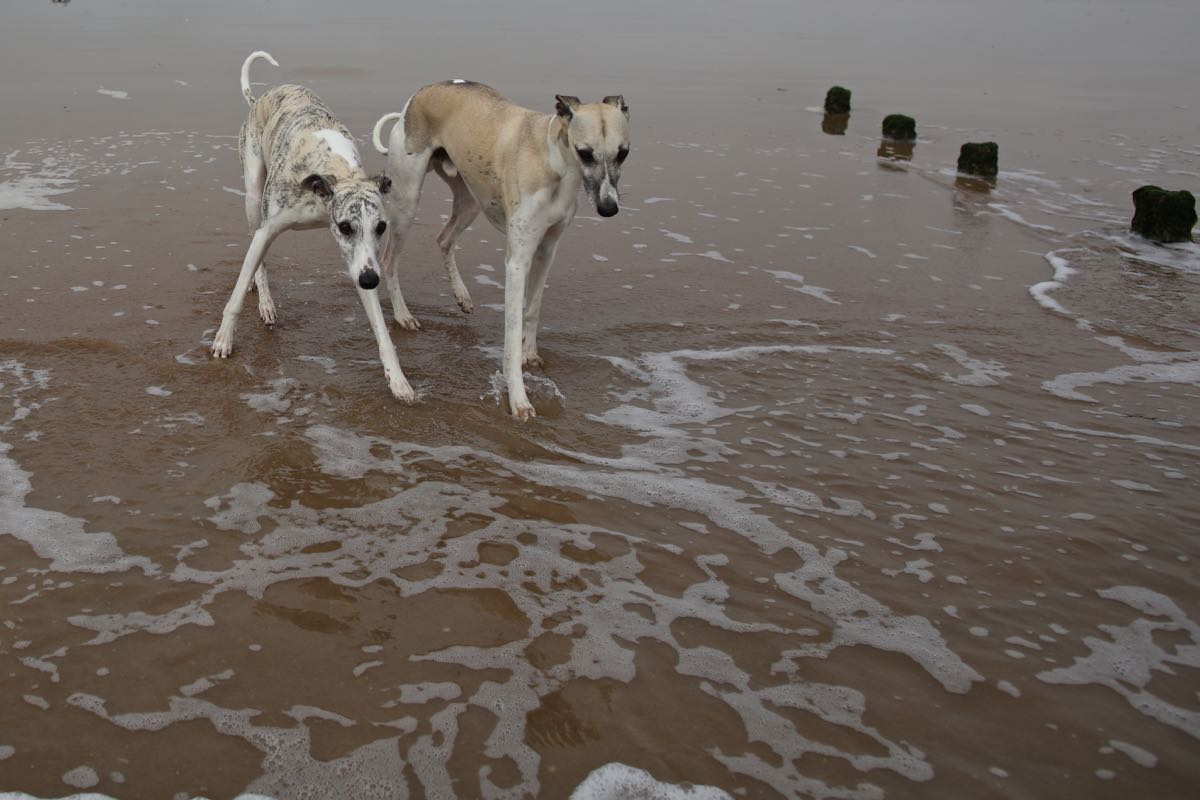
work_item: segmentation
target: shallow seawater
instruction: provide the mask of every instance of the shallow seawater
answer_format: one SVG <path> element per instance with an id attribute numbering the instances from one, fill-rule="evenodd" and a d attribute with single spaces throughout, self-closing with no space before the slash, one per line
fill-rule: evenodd
<path id="1" fill-rule="evenodd" d="M 168 10 L 135 1 L 26 5 L 4 10 L 3 92 L 24 111 L 0 122 L 0 791 L 48 797 L 88 790 L 114 797 L 567 797 L 599 768 L 577 797 L 1189 797 L 1200 780 L 1200 591 L 1200 245 L 1157 246 L 1128 234 L 1131 190 L 1145 183 L 1198 190 L 1200 152 L 1187 79 L 1199 65 L 1187 34 L 1200 19 L 1190 4 L 1041 3 L 839 7 L 765 3 L 737 13 L 721 4 L 595 7 L 575 19 L 468 3 L 405 17 L 390 4 L 296 5 L 288 15 L 253 18 L 230 2 Z M 229 360 L 211 361 L 207 350 L 248 243 L 235 141 L 246 108 L 236 84 L 242 58 L 269 49 L 282 66 L 255 65 L 254 81 L 311 84 L 354 131 L 369 170 L 385 166 L 366 141 L 372 123 L 427 81 L 482 78 L 527 106 L 552 109 L 554 93 L 626 96 L 634 134 L 619 216 L 605 221 L 583 206 L 550 275 L 539 343 L 547 365 L 526 378 L 539 417 L 522 425 L 505 415 L 499 379 L 504 239 L 481 219 L 463 238 L 457 259 L 477 310 L 464 316 L 450 297 L 434 238 L 449 211 L 448 192 L 431 179 L 405 255 L 404 292 L 423 330 L 391 332 L 418 403 L 392 400 L 357 296 L 325 231 L 284 234 L 267 256 L 280 323 L 264 329 L 248 301 Z M 960 143 L 998 140 L 1002 173 L 991 184 L 954 175 Z M 834 82 L 852 87 L 854 107 L 843 135 L 825 133 L 819 103 Z M 910 149 L 879 142 L 879 120 L 895 110 L 915 115 L 921 139 Z"/>

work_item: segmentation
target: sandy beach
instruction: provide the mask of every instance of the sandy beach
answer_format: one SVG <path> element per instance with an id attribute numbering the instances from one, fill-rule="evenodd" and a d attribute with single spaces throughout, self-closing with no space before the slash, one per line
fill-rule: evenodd
<path id="1" fill-rule="evenodd" d="M 1187 798 L 1200 782 L 1200 290 L 1200 244 L 1158 245 L 1129 233 L 1132 191 L 1145 183 L 1200 192 L 1200 104 L 1195 91 L 1200 6 L 1184 2 L 677 2 L 592 5 L 449 3 L 415 9 L 375 0 L 343 3 L 12 2 L 0 14 L 0 792 L 55 798 L 86 790 L 113 797 L 566 798 L 609 763 L 629 793 L 587 786 L 575 797 L 898 798 Z M 452 300 L 434 238 L 450 212 L 449 191 L 428 180 L 400 273 L 419 331 L 390 331 L 419 402 L 406 406 L 388 395 L 371 329 L 328 231 L 285 233 L 267 256 L 280 321 L 267 329 L 247 302 L 230 359 L 211 359 L 211 341 L 249 243 L 237 151 L 242 59 L 262 48 L 280 62 L 254 66 L 255 89 L 296 82 L 313 88 L 355 135 L 368 171 L 387 166 L 370 145 L 370 127 L 426 83 L 459 77 L 488 83 L 520 104 L 551 114 L 556 94 L 626 97 L 633 134 L 618 216 L 603 220 L 583 200 L 550 275 L 538 344 L 547 363 L 526 378 L 539 417 L 519 424 L 499 404 L 505 239 L 481 217 L 463 237 L 456 258 L 476 307 L 466 316 Z M 955 174 L 961 143 L 997 141 L 1001 174 L 991 183 Z M 854 91 L 844 133 L 831 135 L 820 105 L 835 83 Z M 919 140 L 900 150 L 880 140 L 880 120 L 894 112 L 915 117 Z"/>

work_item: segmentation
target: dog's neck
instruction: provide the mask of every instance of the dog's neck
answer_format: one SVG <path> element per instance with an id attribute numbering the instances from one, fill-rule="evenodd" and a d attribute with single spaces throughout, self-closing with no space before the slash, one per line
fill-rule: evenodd
<path id="1" fill-rule="evenodd" d="M 549 115 L 547 129 L 546 143 L 548 152 L 547 161 L 552 170 L 562 178 L 573 172 L 578 173 L 578 167 L 570 150 L 567 132 L 567 122 L 559 115 Z"/>

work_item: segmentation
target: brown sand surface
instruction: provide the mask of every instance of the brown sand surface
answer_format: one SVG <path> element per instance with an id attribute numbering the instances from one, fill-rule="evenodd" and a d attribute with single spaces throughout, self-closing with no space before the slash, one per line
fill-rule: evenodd
<path id="1" fill-rule="evenodd" d="M 1200 732 L 1200 246 L 1157 246 L 1129 235 L 1130 191 L 1143 184 L 1200 190 L 1200 108 L 1195 89 L 1200 6 L 1189 2 L 794 2 L 438 3 L 75 2 L 9 2 L 0 13 L 0 791 L 57 797 L 83 788 L 116 797 L 566 797 L 594 770 L 615 761 L 669 784 L 706 784 L 738 797 L 1106 798 L 1195 796 Z M 403 406 L 389 397 L 364 312 L 327 231 L 285 233 L 267 256 L 280 323 L 268 330 L 246 303 L 231 359 L 213 362 L 206 353 L 248 243 L 235 136 L 247 110 L 237 87 L 241 60 L 262 48 L 282 66 L 255 65 L 256 92 L 281 81 L 310 85 L 355 133 L 368 170 L 386 165 L 368 142 L 372 123 L 431 80 L 486 81 L 522 104 L 550 112 L 555 93 L 626 96 L 634 134 L 617 218 L 602 220 L 585 204 L 559 249 L 541 318 L 544 367 L 527 378 L 540 417 L 521 425 L 502 412 L 495 389 L 502 335 L 503 237 L 481 218 L 463 238 L 457 259 L 477 308 L 464 316 L 450 298 L 434 238 L 449 210 L 448 191 L 431 178 L 402 263 L 405 295 L 424 329 L 391 333 L 420 402 Z M 960 144 L 997 140 L 1002 174 L 992 185 L 954 176 Z M 844 135 L 825 134 L 820 101 L 835 82 L 855 92 Z M 893 111 L 916 117 L 920 139 L 908 150 L 879 142 L 880 120 Z"/>

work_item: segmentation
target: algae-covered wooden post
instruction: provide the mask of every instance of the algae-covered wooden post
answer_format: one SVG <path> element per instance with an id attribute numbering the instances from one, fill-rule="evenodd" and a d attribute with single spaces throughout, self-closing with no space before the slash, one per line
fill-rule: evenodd
<path id="1" fill-rule="evenodd" d="M 961 147 L 956 169 L 960 173 L 987 178 L 995 178 L 998 173 L 998 145 L 994 142 L 984 142 L 980 143 L 964 143 Z"/>
<path id="2" fill-rule="evenodd" d="M 841 86 L 833 86 L 828 91 L 825 99 L 824 110 L 830 114 L 848 114 L 851 109 L 850 101 L 851 99 L 851 91 Z"/>
<path id="3" fill-rule="evenodd" d="M 915 120 L 911 117 L 900 114 L 892 114 L 885 117 L 882 123 L 882 134 L 884 138 L 896 141 L 915 141 L 917 138 Z"/>
<path id="4" fill-rule="evenodd" d="M 1132 193 L 1135 209 L 1135 213 L 1131 223 L 1131 230 L 1147 238 L 1161 243 L 1188 242 L 1192 241 L 1191 231 L 1197 221 L 1194 195 L 1186 190 L 1171 191 L 1152 185 L 1144 185 Z"/>

